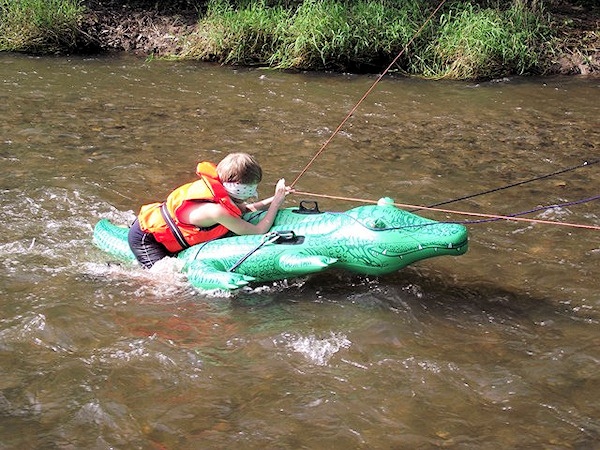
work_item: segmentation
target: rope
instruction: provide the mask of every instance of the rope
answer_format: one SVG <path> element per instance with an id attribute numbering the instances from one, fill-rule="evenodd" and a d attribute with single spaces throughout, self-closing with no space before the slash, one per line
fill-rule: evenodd
<path id="1" fill-rule="evenodd" d="M 269 232 L 271 233 L 264 234 L 262 238 L 260 243 L 239 259 L 227 272 L 233 272 L 245 261 L 251 256 L 255 253 L 266 244 L 272 243 L 278 240 L 280 236 L 277 232 Z"/>
<path id="2" fill-rule="evenodd" d="M 375 88 L 376 86 L 395 64 L 424 28 L 447 0 L 442 0 L 437 7 L 426 20 L 400 52 L 387 67 L 377 78 L 375 81 L 362 97 L 350 111 L 330 136 L 323 144 L 317 152 L 292 183 L 291 183 L 290 187 L 294 187 L 301 177 L 306 173 L 309 168 L 325 149 L 330 142 L 338 133 L 362 103 Z"/>
<path id="3" fill-rule="evenodd" d="M 275 243 L 279 243 L 282 241 L 295 242 L 297 237 L 293 231 L 272 231 L 263 235 L 260 243 L 256 247 L 252 249 L 235 263 L 227 272 L 234 272 L 240 265 L 261 248 L 265 245 Z"/>
<path id="4" fill-rule="evenodd" d="M 600 230 L 600 226 L 578 224 L 574 223 L 516 217 L 518 216 L 544 210 L 586 203 L 600 199 L 600 195 L 577 201 L 557 205 L 553 205 L 536 209 L 508 215 L 487 214 L 444 209 L 440 208 L 398 203 L 390 203 L 393 205 L 402 208 L 413 208 L 416 210 L 426 210 L 468 216 L 481 217 L 488 220 L 477 221 L 453 222 L 451 223 L 481 223 L 500 220 L 519 221 L 569 227 L 596 230 Z M 339 200 L 372 204 L 377 204 L 377 201 L 348 197 L 336 196 L 312 193 L 300 191 L 296 191 L 295 194 Z"/>
<path id="5" fill-rule="evenodd" d="M 469 199 L 479 196 L 496 192 L 514 187 L 520 186 L 532 182 L 537 181 L 585 167 L 600 163 L 600 159 L 589 161 L 585 161 L 581 164 L 543 175 L 526 180 L 500 187 L 477 193 L 434 204 L 428 205 L 428 207 L 435 207 Z"/>

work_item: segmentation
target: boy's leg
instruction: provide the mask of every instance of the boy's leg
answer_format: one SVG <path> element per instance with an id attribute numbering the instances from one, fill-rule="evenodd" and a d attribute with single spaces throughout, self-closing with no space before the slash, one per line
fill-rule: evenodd
<path id="1" fill-rule="evenodd" d="M 129 230 L 128 238 L 129 246 L 139 262 L 142 266 L 148 269 L 152 267 L 159 260 L 172 255 L 164 246 L 157 241 L 151 233 L 147 233 L 141 230 L 137 218 Z"/>

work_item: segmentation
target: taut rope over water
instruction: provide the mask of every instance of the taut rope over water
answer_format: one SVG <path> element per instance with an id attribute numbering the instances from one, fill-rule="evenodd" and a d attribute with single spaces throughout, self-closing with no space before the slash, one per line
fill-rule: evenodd
<path id="1" fill-rule="evenodd" d="M 442 0 L 437 7 L 417 31 L 410 40 L 392 61 L 383 72 L 379 75 L 375 81 L 362 97 L 350 111 L 335 130 L 325 142 L 296 178 L 289 187 L 293 187 L 306 172 L 313 163 L 320 155 L 331 141 L 339 132 L 345 124 L 371 92 L 375 89 L 376 86 L 395 64 L 424 28 L 444 4 L 447 0 Z"/>
<path id="2" fill-rule="evenodd" d="M 574 223 L 519 217 L 521 215 L 527 214 L 539 211 L 586 203 L 591 201 L 600 200 L 600 195 L 572 202 L 549 206 L 507 215 L 488 214 L 446 209 L 400 203 L 395 202 L 391 204 L 400 208 L 412 208 L 416 210 L 424 210 L 484 218 L 485 220 L 476 221 L 448 222 L 449 223 L 459 223 L 464 224 L 475 223 L 479 223 L 502 220 L 527 222 L 586 229 L 596 230 L 600 230 L 600 226 L 579 224 Z M 301 191 L 296 191 L 297 194 L 315 197 L 371 204 L 377 204 L 377 201 L 357 198 L 319 194 Z"/>
<path id="3" fill-rule="evenodd" d="M 518 182 L 504 186 L 461 197 L 446 201 L 428 205 L 428 207 L 435 207 L 469 199 L 479 196 L 492 193 L 533 182 L 548 178 L 578 169 L 591 166 L 600 163 L 600 159 L 595 159 L 597 160 L 585 161 L 578 165 L 559 170 L 554 172 Z"/>

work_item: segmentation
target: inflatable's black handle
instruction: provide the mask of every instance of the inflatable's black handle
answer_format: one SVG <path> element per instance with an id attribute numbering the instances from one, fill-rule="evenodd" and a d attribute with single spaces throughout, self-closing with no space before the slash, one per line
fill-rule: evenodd
<path id="1" fill-rule="evenodd" d="M 300 203 L 299 207 L 297 210 L 293 210 L 294 213 L 303 214 L 320 214 L 321 212 L 318 207 L 318 203 L 315 201 L 311 201 L 302 200 Z M 308 207 L 305 205 L 310 205 L 313 207 Z"/>

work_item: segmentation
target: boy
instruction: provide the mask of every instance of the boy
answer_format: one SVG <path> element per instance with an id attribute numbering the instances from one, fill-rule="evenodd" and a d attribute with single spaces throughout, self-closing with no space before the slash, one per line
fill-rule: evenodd
<path id="1" fill-rule="evenodd" d="M 280 179 L 277 183 L 274 196 L 251 204 L 243 203 L 248 199 L 257 195 L 257 187 L 262 178 L 262 170 L 255 158 L 245 153 L 232 153 L 225 157 L 217 166 L 208 162 L 199 162 L 196 172 L 200 179 L 177 188 L 169 195 L 164 203 L 154 203 L 142 206 L 139 215 L 130 229 L 128 237 L 130 247 L 137 259 L 143 267 L 150 268 L 159 260 L 167 256 L 173 256 L 178 252 L 193 245 L 222 237 L 230 232 L 239 235 L 264 234 L 270 229 L 277 213 L 291 189 L 285 186 L 285 179 Z M 246 212 L 268 209 L 267 214 L 255 225 L 245 221 L 240 217 Z"/>

